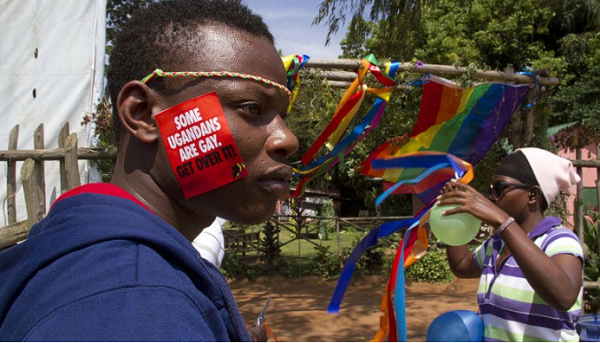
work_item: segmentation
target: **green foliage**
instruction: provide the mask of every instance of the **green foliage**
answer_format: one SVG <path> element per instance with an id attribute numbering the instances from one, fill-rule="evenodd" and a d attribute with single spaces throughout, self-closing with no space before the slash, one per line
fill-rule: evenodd
<path id="1" fill-rule="evenodd" d="M 352 278 L 367 275 L 371 275 L 389 271 L 393 256 L 386 255 L 387 249 L 381 243 L 368 249 L 365 253 L 361 255 L 355 267 Z M 337 255 L 333 253 L 325 246 L 315 247 L 316 254 L 312 259 L 311 268 L 313 275 L 327 278 L 331 278 L 340 274 L 341 270 L 339 264 L 339 259 Z M 353 241 L 351 245 L 342 249 L 342 260 L 347 261 L 353 249 L 366 234 L 365 234 Z"/>
<path id="2" fill-rule="evenodd" d="M 224 257 L 221 267 L 221 272 L 228 278 L 240 278 L 244 279 L 255 280 L 257 276 L 263 275 L 264 273 L 259 266 L 255 265 L 251 265 L 246 262 L 239 254 L 235 253 L 227 253 Z"/>
<path id="3" fill-rule="evenodd" d="M 384 267 L 389 263 L 385 263 L 386 255 L 385 253 L 387 249 L 381 242 L 370 248 L 360 256 L 356 265 L 353 276 L 370 275 L 376 274 L 384 271 Z M 350 247 L 343 248 L 342 253 L 344 261 L 345 261 L 349 258 L 352 251 L 367 234 L 366 231 L 352 243 Z"/>
<path id="4" fill-rule="evenodd" d="M 599 247 L 598 241 L 600 232 L 600 214 L 597 212 L 590 212 L 589 215 L 592 221 L 584 220 L 584 240 L 583 244 L 585 257 L 584 279 L 588 281 L 600 281 L 600 256 L 598 255 Z M 596 313 L 600 312 L 600 289 L 595 289 L 591 290 L 587 290 L 584 294 L 585 302 L 589 308 L 585 308 L 587 312 Z"/>
<path id="5" fill-rule="evenodd" d="M 321 277 L 326 278 L 330 278 L 334 276 L 339 275 L 340 271 L 339 262 L 337 256 L 330 252 L 328 248 L 323 246 L 319 246 L 314 248 L 317 254 L 312 258 L 311 269 L 312 274 Z"/>
<path id="6" fill-rule="evenodd" d="M 319 24 L 325 21 L 329 28 L 327 39 L 327 45 L 332 34 L 338 31 L 339 27 L 345 25 L 350 16 L 350 26 L 356 25 L 360 25 L 361 21 L 368 20 L 372 22 L 376 22 L 383 27 L 394 31 L 395 35 L 390 35 L 388 42 L 394 45 L 406 40 L 408 33 L 418 27 L 421 21 L 421 16 L 424 6 L 437 3 L 439 1 L 431 0 L 430 1 L 424 0 L 326 0 L 321 3 L 318 13 L 312 24 Z M 459 1 L 461 7 L 464 1 Z"/>
<path id="7" fill-rule="evenodd" d="M 95 123 L 95 136 L 97 136 L 99 140 L 98 147 L 108 149 L 109 152 L 116 152 L 116 140 L 114 133 L 112 122 L 112 107 L 108 95 L 105 95 L 103 101 L 98 104 L 94 113 L 84 115 L 82 119 L 81 125 L 87 125 L 91 123 Z M 110 181 L 113 169 L 113 160 L 97 160 L 96 163 L 103 176 L 103 181 L 108 182 Z"/>
<path id="8" fill-rule="evenodd" d="M 583 244 L 586 261 L 585 262 L 585 279 L 591 281 L 598 281 L 600 278 L 600 256 L 598 256 L 599 248 L 598 238 L 600 240 L 600 215 L 596 212 L 591 212 L 589 215 L 592 221 L 584 220 L 584 240 Z"/>
<path id="9" fill-rule="evenodd" d="M 406 269 L 406 277 L 418 282 L 426 282 L 433 283 L 437 282 L 448 283 L 454 278 L 454 276 L 449 266 L 447 261 L 445 249 L 433 250 L 430 249 L 422 258 Z"/>
<path id="10" fill-rule="evenodd" d="M 265 262 L 265 270 L 267 274 L 280 273 L 286 270 L 287 264 L 281 255 L 281 249 L 278 238 L 281 230 L 273 226 L 271 222 L 267 222 L 263 228 L 263 234 L 260 240 L 260 251 Z"/>
<path id="11" fill-rule="evenodd" d="M 500 70 L 511 68 L 518 71 L 525 67 L 532 67 L 540 75 L 557 77 L 562 81 L 558 87 L 545 87 L 547 100 L 538 99 L 538 105 L 534 109 L 536 123 L 541 120 L 550 126 L 577 121 L 587 129 L 578 131 L 568 143 L 583 145 L 600 135 L 600 89 L 596 86 L 600 80 L 600 3 L 596 0 L 553 0 L 542 2 L 530 0 L 473 0 L 469 1 L 457 0 L 426 1 L 412 0 L 356 0 L 348 2 L 338 1 L 323 1 L 314 22 L 328 22 L 331 33 L 351 17 L 350 27 L 342 45 L 343 57 L 356 58 L 367 53 L 374 53 L 378 58 L 385 57 L 400 61 L 421 60 L 426 64 L 444 64 Z M 541 131 L 536 139 L 539 143 L 547 135 Z M 545 106 L 539 106 L 539 102 L 545 102 Z"/>
<path id="12" fill-rule="evenodd" d="M 115 37 L 116 34 L 127 20 L 130 18 L 132 13 L 139 8 L 146 6 L 150 3 L 158 0 L 108 0 L 107 3 L 106 37 L 107 45 L 107 52 L 110 53 L 111 43 Z"/>
<path id="13" fill-rule="evenodd" d="M 354 17 L 348 27 L 349 31 L 345 38 L 340 43 L 345 56 L 351 56 L 355 58 L 360 58 L 367 55 L 370 51 L 362 45 L 366 38 L 370 36 L 375 26 L 374 23 L 365 20 L 361 17 Z"/>
<path id="14" fill-rule="evenodd" d="M 318 236 L 320 240 L 325 240 L 329 239 L 329 233 L 335 232 L 335 223 L 333 220 L 323 219 L 319 219 L 316 224 L 318 227 Z M 333 202 L 330 198 L 323 206 L 319 208 L 319 212 L 318 213 L 319 217 L 332 218 L 335 216 L 335 210 Z"/>

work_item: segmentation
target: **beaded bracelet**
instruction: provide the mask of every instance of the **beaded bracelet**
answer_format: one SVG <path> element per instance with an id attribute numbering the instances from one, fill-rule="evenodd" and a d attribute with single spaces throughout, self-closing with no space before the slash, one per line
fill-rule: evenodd
<path id="1" fill-rule="evenodd" d="M 512 217 L 509 217 L 506 221 L 499 226 L 494 232 L 494 234 L 500 235 L 511 223 L 515 221 L 516 220 Z"/>

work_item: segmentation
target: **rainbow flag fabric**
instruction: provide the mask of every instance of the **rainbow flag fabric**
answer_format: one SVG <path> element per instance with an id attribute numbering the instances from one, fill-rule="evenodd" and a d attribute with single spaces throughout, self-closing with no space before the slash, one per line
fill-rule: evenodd
<path id="1" fill-rule="evenodd" d="M 499 83 L 483 83 L 467 88 L 462 88 L 452 81 L 431 75 L 425 75 L 421 104 L 416 126 L 408 136 L 392 139 L 382 144 L 364 161 L 358 167 L 360 172 L 364 175 L 381 178 L 389 183 L 396 183 L 402 180 L 412 179 L 423 173 L 424 168 L 377 168 L 377 160 L 393 159 L 420 152 L 433 151 L 451 154 L 473 165 L 479 162 L 498 138 L 513 114 L 518 108 L 530 89 L 531 85 L 518 85 Z M 395 189 L 394 194 L 417 194 L 424 203 L 428 203 L 436 197 L 443 184 L 448 180 L 447 169 L 432 174 L 417 184 L 405 184 Z"/>
<path id="2" fill-rule="evenodd" d="M 381 178 L 386 182 L 384 186 L 388 188 L 377 200 L 378 205 L 388 196 L 395 193 L 416 194 L 426 206 L 411 219 L 386 223 L 371 231 L 354 249 L 345 264 L 328 308 L 330 313 L 338 313 L 340 304 L 359 256 L 376 243 L 377 239 L 402 230 L 406 230 L 395 257 L 391 275 L 382 300 L 380 329 L 373 340 L 380 341 L 388 335 L 390 341 L 406 340 L 406 326 L 404 276 L 404 269 L 425 254 L 428 245 L 426 231 L 420 221 L 427 220 L 428 212 L 443 185 L 452 177 L 467 183 L 473 179 L 472 166 L 479 162 L 498 138 L 513 114 L 531 89 L 531 85 L 517 85 L 498 83 L 482 83 L 466 89 L 451 81 L 431 75 L 425 75 L 419 115 L 415 126 L 410 134 L 392 139 L 378 146 L 369 157 L 357 167 L 363 175 Z"/>

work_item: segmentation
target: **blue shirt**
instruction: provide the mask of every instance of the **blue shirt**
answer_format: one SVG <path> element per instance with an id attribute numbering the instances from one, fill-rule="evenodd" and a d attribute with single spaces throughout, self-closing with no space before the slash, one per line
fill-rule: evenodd
<path id="1" fill-rule="evenodd" d="M 149 211 L 118 187 L 106 184 L 85 185 L 70 192 L 55 202 L 46 218 L 33 227 L 26 241 L 0 254 L 0 341 L 249 341 L 250 337 L 225 279 L 218 269 L 201 258 L 188 240 L 174 228 Z"/>

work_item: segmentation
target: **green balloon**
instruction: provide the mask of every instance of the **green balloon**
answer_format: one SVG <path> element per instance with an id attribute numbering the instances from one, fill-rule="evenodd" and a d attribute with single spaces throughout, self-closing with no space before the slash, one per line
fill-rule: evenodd
<path id="1" fill-rule="evenodd" d="M 438 206 L 436 203 L 431 210 L 429 220 L 431 230 L 438 239 L 446 244 L 453 246 L 457 246 L 466 244 L 473 240 L 479 231 L 481 226 L 481 220 L 474 216 L 468 213 L 458 213 L 450 215 L 442 216 L 442 213 L 460 205 L 448 205 Z"/>

